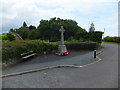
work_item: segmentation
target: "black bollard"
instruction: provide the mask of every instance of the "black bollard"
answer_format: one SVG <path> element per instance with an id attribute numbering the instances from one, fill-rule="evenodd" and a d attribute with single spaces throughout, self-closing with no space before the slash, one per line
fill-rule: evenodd
<path id="1" fill-rule="evenodd" d="M 96 50 L 94 50 L 94 58 L 96 58 Z"/>

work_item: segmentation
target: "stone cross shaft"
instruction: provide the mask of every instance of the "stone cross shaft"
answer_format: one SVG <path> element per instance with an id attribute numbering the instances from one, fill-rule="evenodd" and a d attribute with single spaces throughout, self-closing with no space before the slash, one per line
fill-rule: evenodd
<path id="1" fill-rule="evenodd" d="M 62 25 L 59 31 L 61 32 L 61 45 L 59 45 L 58 50 L 60 52 L 67 52 L 66 44 L 65 46 L 64 43 L 64 33 L 65 31 Z"/>
<path id="2" fill-rule="evenodd" d="M 64 33 L 65 31 L 62 25 L 59 31 L 61 32 L 61 45 L 64 45 Z"/>

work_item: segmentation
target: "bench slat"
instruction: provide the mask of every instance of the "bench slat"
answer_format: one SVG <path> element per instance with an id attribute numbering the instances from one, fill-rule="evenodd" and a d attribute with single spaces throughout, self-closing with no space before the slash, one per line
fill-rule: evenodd
<path id="1" fill-rule="evenodd" d="M 28 51 L 30 52 L 19 54 L 22 56 L 32 53 L 34 52 L 32 51 Z"/>
<path id="2" fill-rule="evenodd" d="M 34 53 L 29 55 L 28 55 L 24 57 L 21 58 L 24 59 L 25 59 L 32 56 L 36 55 L 36 53 Z"/>

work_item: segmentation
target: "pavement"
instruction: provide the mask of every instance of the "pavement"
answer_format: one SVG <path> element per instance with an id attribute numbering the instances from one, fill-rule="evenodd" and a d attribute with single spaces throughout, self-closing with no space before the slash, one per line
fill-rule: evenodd
<path id="1" fill-rule="evenodd" d="M 44 56 L 40 56 L 30 60 L 14 66 L 13 67 L 9 67 L 9 68 L 3 70 L 2 73 L 5 77 L 6 74 L 7 76 L 11 74 L 15 74 L 24 72 L 28 71 L 27 72 L 40 69 L 40 70 L 46 68 L 46 67 L 48 68 L 57 66 L 74 65 L 81 66 L 92 63 L 93 62 L 98 60 L 99 59 L 94 59 L 93 55 L 93 51 L 74 51 L 72 52 L 71 53 L 71 54 L 67 56 L 60 56 L 53 54 L 46 55 Z"/>
<path id="2" fill-rule="evenodd" d="M 3 79 L 3 88 L 118 88 L 118 45 L 114 44 L 111 44 L 103 43 L 104 47 L 105 45 L 105 49 L 101 54 L 97 55 L 102 59 L 100 62 L 90 65 L 86 67 L 78 68 L 55 68 L 37 72 L 24 74 L 15 76 L 5 77 Z M 90 55 L 92 58 L 92 52 L 86 53 L 88 55 L 86 56 L 82 55 L 69 58 L 64 59 L 72 65 L 74 61 L 74 64 L 80 65 L 79 61 L 83 57 L 88 58 L 89 58 L 90 61 Z M 59 64 L 64 64 L 64 61 L 60 60 L 58 60 L 62 62 Z M 58 63 L 58 61 L 54 61 L 57 62 L 55 63 L 54 64 Z M 53 64 L 52 62 L 51 65 L 53 65 Z M 86 64 L 86 62 L 83 63 Z M 36 63 L 35 65 L 37 65 Z M 78 59 L 79 57 L 79 60 Z M 71 61 L 68 61 L 69 60 Z"/>

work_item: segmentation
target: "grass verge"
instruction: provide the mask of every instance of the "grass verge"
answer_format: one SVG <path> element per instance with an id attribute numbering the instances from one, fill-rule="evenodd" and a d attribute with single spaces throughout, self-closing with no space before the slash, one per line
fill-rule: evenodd
<path id="1" fill-rule="evenodd" d="M 105 43 L 115 44 L 119 44 L 120 46 L 120 43 L 112 42 L 108 42 L 102 41 Z"/>

